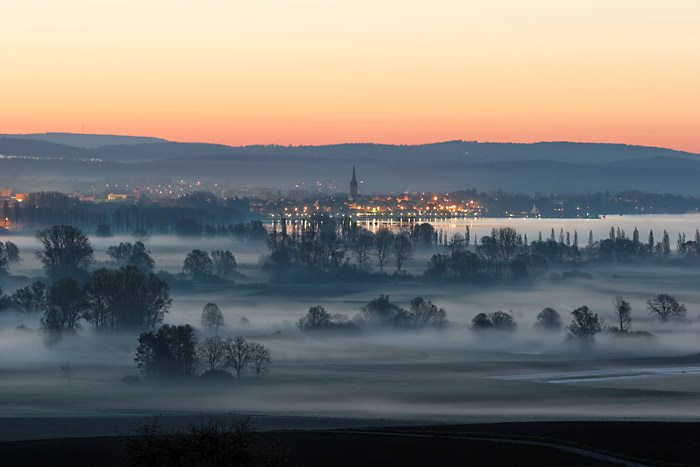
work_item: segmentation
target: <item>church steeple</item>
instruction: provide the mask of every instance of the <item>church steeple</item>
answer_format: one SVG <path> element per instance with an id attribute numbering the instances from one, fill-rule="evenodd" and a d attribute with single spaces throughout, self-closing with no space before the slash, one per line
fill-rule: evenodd
<path id="1" fill-rule="evenodd" d="M 353 166 L 353 170 L 352 179 L 350 183 L 350 195 L 352 199 L 357 198 L 358 194 L 358 184 L 356 179 L 355 166 Z"/>

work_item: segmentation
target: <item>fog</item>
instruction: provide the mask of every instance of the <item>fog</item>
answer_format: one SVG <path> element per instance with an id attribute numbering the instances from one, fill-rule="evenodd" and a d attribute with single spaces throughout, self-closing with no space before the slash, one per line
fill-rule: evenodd
<path id="1" fill-rule="evenodd" d="M 174 273 L 181 271 L 184 259 L 188 252 L 195 248 L 202 249 L 208 251 L 227 249 L 234 251 L 239 267 L 244 270 L 253 268 L 257 266 L 261 254 L 265 252 L 265 244 L 255 243 L 250 244 L 238 242 L 234 243 L 230 238 L 221 237 L 205 238 L 189 238 L 173 236 L 156 236 L 145 240 L 146 246 L 150 250 L 155 261 L 154 271 L 164 270 Z M 32 235 L 13 235 L 1 239 L 11 241 L 19 247 L 22 260 L 20 264 L 13 264 L 10 269 L 12 273 L 16 275 L 39 276 L 43 275 L 42 267 L 34 252 L 41 250 L 41 243 Z M 89 236 L 95 251 L 96 266 L 105 265 L 110 267 L 110 259 L 107 254 L 108 247 L 124 242 L 134 243 L 135 239 L 129 235 L 106 237 Z"/>
<path id="2" fill-rule="evenodd" d="M 45 190 L 58 186 L 64 193 L 79 188 L 89 190 L 89 184 L 76 186 L 76 174 L 80 174 L 80 180 L 107 184 L 143 179 L 148 174 L 156 174 L 159 180 L 213 180 L 234 187 L 252 186 L 287 190 L 296 186 L 315 187 L 317 183 L 338 185 L 347 183 L 350 167 L 356 164 L 364 192 L 402 193 L 406 191 L 450 191 L 473 187 L 486 191 L 507 187 L 508 191 L 530 193 L 584 193 L 629 190 L 642 190 L 658 193 L 697 193 L 697 181 L 700 170 L 695 155 L 661 148 L 621 145 L 558 142 L 525 144 L 454 141 L 423 145 L 344 144 L 321 146 L 263 146 L 231 147 L 198 143 L 161 142 L 133 145 L 107 145 L 85 150 L 85 142 L 77 143 L 80 147 L 59 146 L 44 141 L 22 140 L 0 137 L 0 154 L 26 157 L 0 157 L 0 173 L 14 175 L 8 182 L 14 187 L 21 178 L 23 185 Z M 69 135 L 72 140 L 83 135 Z"/>
<path id="3" fill-rule="evenodd" d="M 138 333 L 110 335 L 94 332 L 86 322 L 75 336 L 67 336 L 52 348 L 44 345 L 39 332 L 39 315 L 0 312 L 0 411 L 5 417 L 98 416 L 217 413 L 227 412 L 322 417 L 360 417 L 434 421 L 468 421 L 537 419 L 685 419 L 700 416 L 700 269 L 694 267 L 638 265 L 586 266 L 591 279 L 552 281 L 548 275 L 527 283 L 491 285 L 448 285 L 395 281 L 378 284 L 363 283 L 306 285 L 269 283 L 258 262 L 265 245 L 234 243 L 227 239 L 185 239 L 158 236 L 147 241 L 158 270 L 179 271 L 186 253 L 193 248 L 208 250 L 229 248 L 236 256 L 240 274 L 232 286 L 203 286 L 172 290 L 173 305 L 164 322 L 172 324 L 193 324 L 202 339 L 209 334 L 199 325 L 202 308 L 208 302 L 217 302 L 228 325 L 218 332 L 225 336 L 240 335 L 269 347 L 273 359 L 269 373 L 259 379 L 249 373 L 227 385 L 212 385 L 197 381 L 162 384 L 143 380 L 128 384 L 120 381 L 126 375 L 139 374 L 133 359 Z M 397 305 L 405 306 L 418 295 L 446 310 L 449 326 L 442 330 L 399 330 L 368 328 L 356 333 L 300 332 L 295 323 L 311 306 L 322 305 L 331 313 L 355 317 L 361 307 L 380 294 L 388 294 Z M 590 346 L 567 339 L 565 331 L 549 332 L 535 328 L 536 316 L 546 306 L 557 310 L 567 326 L 573 309 L 586 305 L 614 326 L 612 299 L 619 294 L 632 304 L 632 331 L 647 331 L 651 336 L 601 333 Z M 590 227 L 598 237 L 606 236 L 611 225 L 625 227 L 629 236 L 635 224 L 642 232 L 666 230 L 691 234 L 699 218 L 679 216 L 673 225 L 663 220 L 622 224 L 627 220 L 531 222 L 545 233 L 551 228 L 578 229 L 580 241 Z M 687 306 L 687 320 L 663 323 L 648 314 L 646 301 L 659 293 L 669 293 Z M 476 313 L 510 310 L 519 327 L 515 333 L 476 332 L 469 326 Z M 12 274 L 36 277 L 43 273 L 32 252 L 40 247 L 32 236 L 10 238 L 20 247 L 23 262 L 11 268 Z M 94 238 L 97 262 L 107 263 L 106 248 L 130 237 Z M 426 256 L 418 254 L 409 266 L 416 272 L 425 268 Z M 70 384 L 63 376 L 59 367 L 67 363 L 73 368 Z M 1 284 L 6 293 L 11 293 L 13 284 Z M 478 228 L 491 229 L 486 221 Z"/>

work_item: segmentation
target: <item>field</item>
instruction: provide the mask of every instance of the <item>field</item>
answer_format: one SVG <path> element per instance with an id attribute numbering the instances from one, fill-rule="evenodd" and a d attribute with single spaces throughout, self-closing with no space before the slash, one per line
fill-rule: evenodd
<path id="1" fill-rule="evenodd" d="M 167 237 L 147 240 L 158 269 L 177 272 L 188 250 L 230 248 L 238 259 L 241 276 L 231 287 L 198 286 L 172 291 L 173 307 L 165 322 L 198 326 L 202 308 L 209 300 L 220 305 L 227 323 L 224 335 L 243 335 L 270 348 L 273 360 L 269 373 L 258 379 L 250 373 L 229 384 L 121 382 L 123 376 L 139 374 L 133 361 L 137 335 L 99 335 L 85 326 L 75 338 L 67 338 L 51 349 L 44 346 L 38 333 L 14 328 L 20 324 L 37 330 L 39 317 L 6 312 L 0 316 L 0 411 L 6 422 L 0 430 L 0 440 L 27 437 L 51 437 L 51 418 L 88 418 L 95 434 L 117 434 L 129 428 L 113 420 L 158 415 L 175 416 L 241 413 L 285 418 L 276 428 L 359 426 L 395 424 L 467 423 L 505 421 L 576 420 L 662 420 L 697 421 L 700 417 L 700 269 L 665 266 L 598 266 L 585 269 L 593 278 L 554 282 L 547 276 L 525 284 L 497 286 L 456 286 L 427 284 L 421 281 L 390 279 L 382 283 L 314 284 L 270 284 L 259 265 L 262 246 L 241 245 L 225 240 L 192 241 Z M 354 316 L 364 304 L 381 293 L 403 306 L 417 294 L 446 309 L 450 325 L 446 330 L 416 331 L 369 330 L 356 334 L 301 333 L 294 324 L 312 305 L 323 305 L 331 312 Z M 550 333 L 534 329 L 535 315 L 545 307 L 557 308 L 568 325 L 571 310 L 584 304 L 614 325 L 611 300 L 620 294 L 632 303 L 633 331 L 650 331 L 652 337 L 602 334 L 591 347 L 568 341 L 564 332 Z M 662 323 L 647 314 L 646 300 L 659 293 L 671 293 L 688 307 L 687 323 Z M 478 334 L 468 327 L 477 312 L 512 311 L 519 328 L 514 334 Z M 42 274 L 30 251 L 39 247 L 31 237 L 16 238 L 25 259 L 14 273 L 30 277 Z M 95 239 L 97 261 L 106 262 L 105 248 L 126 238 Z M 65 423 L 64 436 L 84 436 L 84 425 Z M 413 273 L 422 270 L 428 255 L 419 252 L 408 267 Z M 28 417 L 47 430 L 21 430 Z M 68 362 L 73 369 L 70 384 L 63 376 L 59 367 Z"/>

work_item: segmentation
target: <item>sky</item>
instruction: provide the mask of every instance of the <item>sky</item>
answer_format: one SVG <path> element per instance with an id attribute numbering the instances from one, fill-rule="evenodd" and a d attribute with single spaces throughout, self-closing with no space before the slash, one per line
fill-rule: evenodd
<path id="1" fill-rule="evenodd" d="M 412 144 L 458 139 L 485 141 L 563 141 L 613 142 L 666 147 L 700 153 L 700 2 L 696 0 L 460 0 L 196 0 L 1 0 L 0 5 L 0 133 L 63 132 L 156 136 L 178 141 L 201 141 L 231 144 L 325 144 L 349 142 Z"/>

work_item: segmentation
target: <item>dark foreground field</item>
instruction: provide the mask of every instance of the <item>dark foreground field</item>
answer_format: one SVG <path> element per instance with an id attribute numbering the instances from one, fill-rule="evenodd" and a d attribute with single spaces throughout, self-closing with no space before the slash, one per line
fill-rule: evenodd
<path id="1" fill-rule="evenodd" d="M 632 422 L 535 422 L 437 426 L 360 430 L 260 432 L 263 440 L 283 445 L 287 451 L 291 466 L 443 466 L 496 466 L 507 465 L 530 466 L 553 465 L 698 465 L 700 461 L 700 423 Z M 98 437 L 0 442 L 0 457 L 2 466 L 117 466 L 122 465 L 122 439 L 118 437 Z"/>

